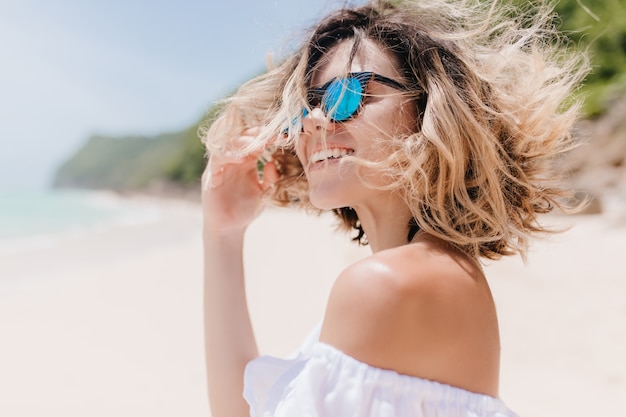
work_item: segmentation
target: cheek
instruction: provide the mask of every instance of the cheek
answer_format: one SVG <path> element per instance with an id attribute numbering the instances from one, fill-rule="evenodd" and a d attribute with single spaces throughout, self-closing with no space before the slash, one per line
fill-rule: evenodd
<path id="1" fill-rule="evenodd" d="M 294 150 L 295 148 L 295 155 L 299 161 L 304 167 L 305 165 L 306 160 L 305 155 L 305 149 L 303 141 L 300 137 L 295 140 Z"/>
<path id="2" fill-rule="evenodd" d="M 369 124 L 373 132 L 377 132 L 378 136 L 388 138 L 407 135 L 417 131 L 417 110 L 416 106 L 411 100 L 403 99 L 398 99 L 395 103 L 373 107 L 368 115 L 367 120 L 371 121 Z"/>
<path id="3" fill-rule="evenodd" d="M 393 123 L 395 127 L 395 135 L 408 135 L 417 132 L 418 128 L 417 113 L 416 105 L 412 102 L 406 101 L 397 107 L 397 111 L 393 113 Z"/>
<path id="4" fill-rule="evenodd" d="M 361 151 L 360 156 L 371 161 L 376 161 L 381 162 L 388 158 L 397 146 L 392 139 L 397 138 L 403 138 L 417 131 L 416 107 L 410 103 L 404 102 L 396 105 L 387 107 L 381 111 L 377 112 L 372 111 L 368 116 L 368 122 L 359 126 L 358 130 L 353 133 L 360 138 Z M 370 170 L 365 169 L 364 173 L 372 174 Z"/>

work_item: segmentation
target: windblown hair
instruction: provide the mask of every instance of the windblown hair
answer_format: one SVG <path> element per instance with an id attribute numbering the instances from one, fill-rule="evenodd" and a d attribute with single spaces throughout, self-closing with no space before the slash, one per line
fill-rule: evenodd
<path id="1" fill-rule="evenodd" d="M 277 67 L 245 84 L 226 103 L 225 111 L 204 133 L 208 153 L 228 146 L 228 142 L 249 127 L 264 126 L 264 131 L 245 152 L 272 144 L 275 148 L 273 158 L 282 177 L 267 195 L 275 204 L 312 208 L 308 198 L 308 184 L 294 150 L 300 129 L 284 130 L 307 102 L 306 92 L 314 72 L 324 56 L 342 40 L 354 40 L 354 50 L 366 38 L 398 57 L 401 74 L 414 92 L 411 96 L 417 107 L 416 133 L 386 139 L 391 156 L 376 165 L 394 180 L 389 187 L 400 191 L 411 210 L 409 240 L 417 230 L 439 237 L 475 258 L 484 257 L 493 259 L 518 253 L 525 255 L 530 234 L 551 231 L 538 223 L 538 215 L 550 212 L 555 206 L 567 212 L 568 206 L 563 202 L 568 193 L 561 188 L 553 168 L 553 161 L 573 146 L 571 132 L 581 101 L 573 95 L 589 69 L 585 54 L 571 52 L 556 25 L 558 20 L 547 2 L 537 2 L 523 10 L 497 1 L 465 0 L 379 0 L 364 6 L 337 10 L 316 26 L 302 48 Z M 348 207 L 334 210 L 346 228 L 358 230 L 357 240 L 365 239 L 356 212 Z"/>

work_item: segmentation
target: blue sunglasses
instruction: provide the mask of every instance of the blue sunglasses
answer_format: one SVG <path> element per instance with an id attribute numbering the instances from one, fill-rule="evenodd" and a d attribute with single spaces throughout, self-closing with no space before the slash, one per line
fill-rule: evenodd
<path id="1" fill-rule="evenodd" d="M 362 107 L 367 86 L 370 81 L 375 81 L 380 83 L 402 91 L 410 91 L 409 87 L 399 82 L 384 76 L 376 74 L 372 72 L 353 72 L 344 77 L 333 78 L 320 87 L 310 88 L 307 93 L 308 104 L 311 108 L 320 107 L 324 114 L 334 123 L 339 123 L 344 122 L 355 116 Z M 305 107 L 301 116 L 303 118 L 307 116 L 308 111 Z"/>

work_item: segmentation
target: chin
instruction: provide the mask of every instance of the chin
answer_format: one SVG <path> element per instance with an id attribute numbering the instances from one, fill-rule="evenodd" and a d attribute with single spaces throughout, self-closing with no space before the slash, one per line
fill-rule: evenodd
<path id="1" fill-rule="evenodd" d="M 338 186 L 338 183 L 332 184 L 325 183 L 313 188 L 309 188 L 309 202 L 315 207 L 321 210 L 330 210 L 344 207 L 351 206 L 354 201 L 353 195 L 346 187 Z"/>
<path id="2" fill-rule="evenodd" d="M 343 207 L 350 206 L 362 191 L 360 182 L 358 178 L 350 172 L 343 171 L 328 172 L 330 171 L 319 171 L 315 173 L 307 175 L 309 190 L 309 199 L 312 205 L 317 208 L 323 210 L 330 210 Z"/>
<path id="3" fill-rule="evenodd" d="M 316 196 L 314 192 L 309 195 L 309 200 L 312 205 L 316 208 L 322 210 L 331 210 L 343 207 L 349 206 L 349 204 L 342 204 L 339 200 L 335 199 L 327 198 L 327 196 Z"/>

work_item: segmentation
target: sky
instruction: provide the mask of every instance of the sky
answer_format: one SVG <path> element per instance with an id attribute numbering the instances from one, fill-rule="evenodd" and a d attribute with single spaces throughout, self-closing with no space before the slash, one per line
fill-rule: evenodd
<path id="1" fill-rule="evenodd" d="M 180 130 L 199 120 L 215 100 L 264 69 L 267 55 L 279 56 L 292 48 L 310 26 L 327 12 L 345 4 L 345 0 L 69 0 L 0 0 L 0 190 L 36 189 L 48 186 L 57 167 L 74 153 L 92 135 L 147 135 Z"/>

